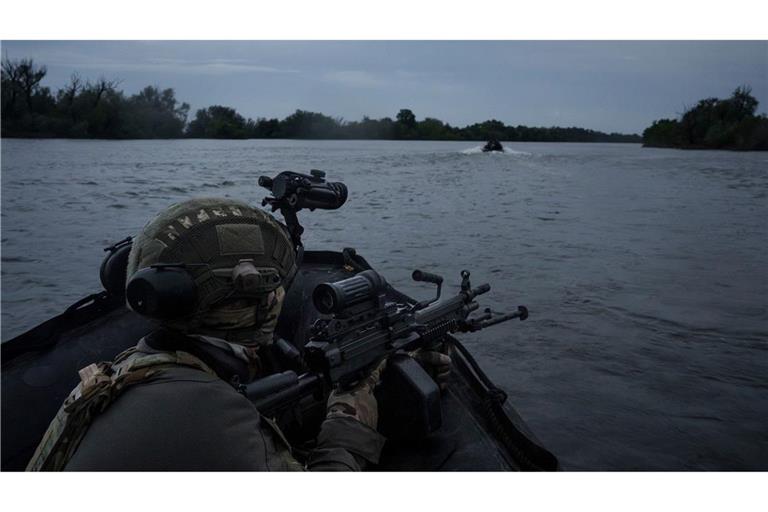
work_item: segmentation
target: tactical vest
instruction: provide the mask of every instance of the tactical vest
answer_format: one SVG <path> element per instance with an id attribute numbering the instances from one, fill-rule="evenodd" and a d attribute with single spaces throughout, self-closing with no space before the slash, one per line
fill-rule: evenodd
<path id="1" fill-rule="evenodd" d="M 168 367 L 187 366 L 218 376 L 211 368 L 195 356 L 183 351 L 150 353 L 138 352 L 135 347 L 121 353 L 111 362 L 94 363 L 79 371 L 80 381 L 61 406 L 44 435 L 26 469 L 28 471 L 60 471 L 64 469 L 86 433 L 94 418 L 106 410 L 120 395 L 127 388 L 138 383 L 148 380 Z"/>

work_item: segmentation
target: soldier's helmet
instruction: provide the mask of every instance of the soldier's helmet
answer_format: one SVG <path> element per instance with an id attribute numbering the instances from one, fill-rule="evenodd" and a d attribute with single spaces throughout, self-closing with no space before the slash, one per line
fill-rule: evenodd
<path id="1" fill-rule="evenodd" d="M 160 213 L 144 227 L 134 241 L 128 258 L 126 296 L 129 307 L 166 327 L 189 334 L 211 335 L 245 345 L 270 344 L 286 291 L 296 272 L 296 254 L 287 229 L 270 214 L 240 201 L 215 198 L 198 198 L 175 204 Z"/>

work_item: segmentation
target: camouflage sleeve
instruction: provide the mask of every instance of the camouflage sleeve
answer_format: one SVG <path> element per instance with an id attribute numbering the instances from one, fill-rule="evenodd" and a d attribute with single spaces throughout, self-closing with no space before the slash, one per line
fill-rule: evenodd
<path id="1" fill-rule="evenodd" d="M 377 464 L 385 441 L 383 436 L 369 427 L 349 417 L 333 417 L 324 421 L 317 439 L 317 446 L 310 455 L 307 466 L 310 471 L 360 471 L 370 464 Z"/>

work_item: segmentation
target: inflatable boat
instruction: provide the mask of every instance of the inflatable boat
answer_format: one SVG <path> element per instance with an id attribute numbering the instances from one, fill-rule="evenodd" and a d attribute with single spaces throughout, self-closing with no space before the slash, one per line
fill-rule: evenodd
<path id="1" fill-rule="evenodd" d="M 482 152 L 504 152 L 504 149 L 500 142 L 494 139 L 492 139 L 485 144 L 482 149 Z"/>
<path id="2" fill-rule="evenodd" d="M 51 420 L 65 398 L 78 381 L 78 370 L 94 362 L 108 360 L 133 345 L 154 327 L 146 320 L 124 306 L 124 283 L 109 283 L 102 265 L 102 279 L 105 289 L 73 304 L 61 314 L 2 344 L 2 470 L 23 470 Z M 385 447 L 380 464 L 373 469 L 380 471 L 455 471 L 559 470 L 557 458 L 541 445 L 506 399 L 506 394 L 494 385 L 468 351 L 456 337 L 447 336 L 454 365 L 449 389 L 441 395 L 442 423 L 439 429 L 419 441 L 390 439 Z M 316 284 L 340 280 L 371 267 L 351 248 L 341 252 L 325 251 L 306 251 L 298 275 L 288 294 L 278 325 L 278 335 L 300 349 L 308 342 L 309 327 L 319 315 L 311 299 Z M 299 445 L 313 430 L 312 422 L 305 422 L 302 429 L 287 429 L 288 438 Z M 393 288 L 387 292 L 393 300 L 415 302 Z"/>

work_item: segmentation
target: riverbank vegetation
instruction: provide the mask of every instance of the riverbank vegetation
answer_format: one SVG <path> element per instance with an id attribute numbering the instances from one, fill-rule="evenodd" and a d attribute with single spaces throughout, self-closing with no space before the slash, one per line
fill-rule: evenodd
<path id="1" fill-rule="evenodd" d="M 402 108 L 394 118 L 372 119 L 366 116 L 360 121 L 349 121 L 313 112 L 298 110 L 282 120 L 265 118 L 247 119 L 230 107 L 217 105 L 197 110 L 193 118 L 189 120 L 190 105 L 176 99 L 174 90 L 148 86 L 137 94 L 129 95 L 118 89 L 119 81 L 101 78 L 94 82 L 73 74 L 68 84 L 55 92 L 41 84 L 47 70 L 29 59 L 15 60 L 4 59 L 2 63 L 2 137 L 41 137 L 114 139 L 203 138 L 376 139 L 411 140 L 485 140 L 565 142 L 641 142 L 640 136 L 635 134 L 606 133 L 582 128 L 508 126 L 496 119 L 457 128 L 438 119 L 428 117 L 419 121 L 411 110 Z"/>
<path id="2" fill-rule="evenodd" d="M 699 101 L 697 105 L 687 110 L 677 119 L 665 119 L 657 120 L 643 132 L 643 145 L 649 147 L 667 147 L 689 149 L 768 150 L 768 116 L 755 114 L 759 102 L 751 94 L 751 90 L 748 86 L 737 87 L 730 98 L 724 99 L 710 98 Z"/>

